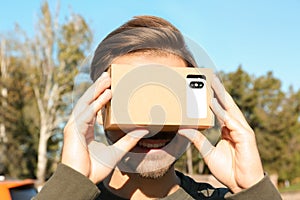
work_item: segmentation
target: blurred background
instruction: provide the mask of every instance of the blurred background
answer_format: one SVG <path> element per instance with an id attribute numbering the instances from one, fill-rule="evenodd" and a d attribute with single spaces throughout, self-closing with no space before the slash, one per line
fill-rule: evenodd
<path id="1" fill-rule="evenodd" d="M 6 177 L 18 179 L 31 178 L 43 182 L 50 177 L 60 160 L 62 141 L 62 130 L 72 108 L 72 93 L 74 86 L 74 78 L 78 72 L 78 67 L 91 54 L 98 44 L 108 33 L 136 15 L 154 15 L 167 19 L 181 30 L 184 35 L 204 48 L 216 65 L 216 69 L 227 89 L 245 114 L 249 123 L 255 131 L 265 171 L 274 176 L 282 192 L 300 190 L 300 83 L 299 79 L 300 71 L 300 13 L 300 2 L 296 0 L 281 1 L 277 0 L 255 1 L 212 1 L 208 2 L 194 0 L 177 2 L 169 0 L 135 1 L 131 0 L 123 1 L 112 0 L 108 1 L 72 1 L 68 0 L 50 1 L 33 0 L 29 2 L 18 0 L 11 1 L 1 1 L 0 16 L 0 63 L 1 67 L 0 78 L 0 105 L 1 109 L 0 122 L 0 174 Z M 177 169 L 193 175 L 210 173 L 195 149 L 191 148 L 177 163 Z M 219 133 L 213 130 L 209 136 L 215 143 L 219 138 Z"/>

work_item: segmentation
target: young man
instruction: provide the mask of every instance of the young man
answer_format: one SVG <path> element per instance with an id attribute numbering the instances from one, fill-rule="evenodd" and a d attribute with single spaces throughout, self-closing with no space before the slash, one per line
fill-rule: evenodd
<path id="1" fill-rule="evenodd" d="M 91 68 L 91 77 L 95 82 L 78 101 L 64 130 L 64 143 L 61 163 L 55 173 L 35 199 L 84 199 L 88 200 L 97 199 L 232 199 L 281 199 L 278 192 L 264 173 L 256 144 L 255 135 L 236 104 L 216 77 L 212 81 L 212 87 L 216 96 L 210 106 L 212 110 L 222 125 L 222 138 L 216 147 L 212 146 L 204 136 L 199 131 L 191 129 L 181 129 L 176 132 L 160 132 L 153 136 L 147 138 L 148 130 L 134 130 L 128 133 L 120 131 L 106 131 L 106 137 L 110 145 L 106 146 L 93 141 L 94 137 L 94 124 L 106 104 L 112 97 L 110 89 L 110 78 L 106 71 L 111 64 L 122 64 L 139 65 L 156 64 L 177 67 L 197 67 L 193 57 L 186 47 L 182 35 L 173 25 L 161 18 L 150 16 L 138 16 L 126 23 L 111 33 L 100 43 L 95 52 Z M 214 188 L 208 184 L 195 182 L 174 169 L 178 148 L 171 148 L 175 145 L 171 141 L 176 140 L 175 144 L 183 144 L 186 139 L 190 140 L 200 152 L 213 175 L 229 188 Z M 137 168 L 132 168 L 130 162 L 124 162 L 120 160 L 129 153 L 143 154 Z M 91 152 L 91 148 L 98 151 Z"/>

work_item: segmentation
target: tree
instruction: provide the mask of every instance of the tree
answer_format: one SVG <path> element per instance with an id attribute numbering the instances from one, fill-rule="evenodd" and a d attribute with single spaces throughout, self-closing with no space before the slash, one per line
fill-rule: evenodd
<path id="1" fill-rule="evenodd" d="M 2 82 L 2 80 L 6 79 L 7 75 L 7 58 L 5 54 L 6 50 L 6 40 L 2 39 L 1 41 L 0 52 L 0 62 L 1 66 L 0 70 L 1 74 L 1 84 Z M 4 120 L 1 116 L 0 127 L 0 144 L 2 144 L 0 147 L 0 153 L 5 156 L 7 139 L 6 129 L 4 121 Z M 6 106 L 7 108 L 7 88 L 2 84 L 1 85 L 1 105 L 2 111 Z M 4 157 L 0 157 L 0 174 L 3 173 L 4 169 L 4 161 L 5 163 Z"/>
<path id="2" fill-rule="evenodd" d="M 263 163 L 268 171 L 278 173 L 280 182 L 286 180 L 292 181 L 296 177 L 300 176 L 299 170 L 300 162 L 298 153 L 299 151 L 300 139 L 299 106 L 299 92 L 294 93 L 291 89 L 289 92 L 283 95 L 285 97 L 277 98 L 278 100 L 273 101 L 273 106 L 265 111 L 260 113 L 259 117 L 263 118 L 262 122 L 262 126 L 256 131 L 260 134 L 258 136 L 259 146 L 261 151 Z"/>
<path id="3" fill-rule="evenodd" d="M 226 89 L 231 95 L 239 107 L 243 112 L 248 122 L 251 126 L 255 126 L 253 121 L 255 117 L 254 114 L 254 109 L 257 103 L 257 94 L 254 89 L 253 83 L 254 77 L 252 77 L 246 72 L 242 69 L 242 66 L 239 66 L 237 70 L 234 72 L 226 74 L 223 74 L 222 79 L 223 82 Z"/>
<path id="4" fill-rule="evenodd" d="M 281 135 L 282 135 L 287 124 L 280 122 L 282 119 L 280 115 L 287 112 L 283 108 L 283 103 L 285 100 L 285 96 L 281 89 L 281 81 L 274 77 L 270 71 L 266 76 L 262 76 L 257 78 L 254 83 L 254 89 L 256 93 L 257 98 L 257 104 L 254 111 L 255 117 L 255 122 L 256 126 L 253 127 L 256 133 L 260 152 L 264 166 L 269 173 L 280 173 L 280 164 L 282 156 L 287 144 L 282 140 Z"/>
<path id="5" fill-rule="evenodd" d="M 1 157 L 1 173 L 8 174 L 13 177 L 30 177 L 34 176 L 34 172 L 36 160 L 36 152 L 34 144 L 35 139 L 34 134 L 34 123 L 32 123 L 30 118 L 26 117 L 25 104 L 30 105 L 29 100 L 32 95 L 26 77 L 24 65 L 22 65 L 22 59 L 13 55 L 13 54 L 19 41 L 3 39 L 1 50 L 7 52 L 0 57 L 5 61 L 1 63 L 1 78 L 0 82 L 2 91 L 5 91 L 1 97 L 1 126 L 4 127 L 2 130 L 3 137 L 0 143 L 3 157 Z"/>
<path id="6" fill-rule="evenodd" d="M 272 72 L 269 72 L 265 75 L 259 77 L 249 76 L 240 66 L 237 71 L 223 75 L 224 85 L 237 103 L 240 108 L 245 115 L 248 122 L 254 130 L 256 134 L 258 146 L 265 170 L 271 173 L 275 173 L 279 175 L 279 180 L 291 180 L 295 177 L 299 176 L 300 156 L 295 152 L 299 152 L 300 140 L 299 94 L 299 92 L 294 92 L 292 88 L 286 93 L 281 90 L 281 81 L 273 76 Z"/>
<path id="7" fill-rule="evenodd" d="M 37 178 L 40 182 L 44 182 L 47 168 L 47 163 L 48 159 L 47 152 L 48 140 L 51 137 L 64 121 L 64 109 L 69 102 L 65 102 L 64 95 L 69 93 L 72 89 L 73 85 L 73 79 L 77 71 L 77 67 L 82 59 L 84 59 L 92 41 L 92 35 L 90 30 L 84 19 L 81 16 L 73 14 L 70 20 L 66 23 L 62 25 L 58 25 L 58 14 L 54 17 L 51 13 L 47 1 L 41 5 L 41 15 L 38 22 L 38 33 L 32 42 L 27 42 L 26 57 L 26 61 L 29 68 L 31 85 L 39 114 L 39 140 L 38 151 L 37 174 Z"/>

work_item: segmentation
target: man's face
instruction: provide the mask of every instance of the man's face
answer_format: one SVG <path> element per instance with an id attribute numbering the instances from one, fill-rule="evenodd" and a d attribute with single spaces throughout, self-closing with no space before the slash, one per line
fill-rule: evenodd
<path id="1" fill-rule="evenodd" d="M 124 157 L 123 162 L 121 162 L 119 166 L 122 171 L 128 170 L 130 172 L 138 172 L 141 176 L 151 178 L 156 178 L 164 175 L 177 158 L 185 149 L 187 145 L 182 145 L 184 140 L 181 136 L 176 136 L 176 132 L 159 132 L 153 136 L 141 139 L 137 145 Z M 187 66 L 183 59 L 178 56 L 171 54 L 166 53 L 160 54 L 156 54 L 145 52 L 138 52 L 118 57 L 112 64 L 144 65 L 155 64 L 161 65 L 165 65 L 177 67 L 185 67 Z M 110 143 L 114 143 L 126 134 L 121 131 L 106 131 L 106 137 Z"/>

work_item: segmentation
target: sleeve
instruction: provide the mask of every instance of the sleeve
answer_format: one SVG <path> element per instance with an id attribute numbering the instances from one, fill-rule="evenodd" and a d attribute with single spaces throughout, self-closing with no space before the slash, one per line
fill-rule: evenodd
<path id="1" fill-rule="evenodd" d="M 67 166 L 63 164 L 59 164 L 57 170 L 53 175 L 46 183 L 40 192 L 31 200 L 50 200 L 54 199 L 55 200 L 59 199 L 70 200 L 94 200 L 98 196 L 100 192 L 96 185 L 87 178 L 78 172 Z"/>
<path id="2" fill-rule="evenodd" d="M 257 200 L 255 199 L 264 200 L 282 200 L 282 198 L 280 194 L 273 184 L 270 179 L 266 174 L 265 177 L 259 182 L 253 186 L 238 193 L 234 194 L 230 194 L 228 193 L 225 197 L 225 199 L 230 200 Z"/>

